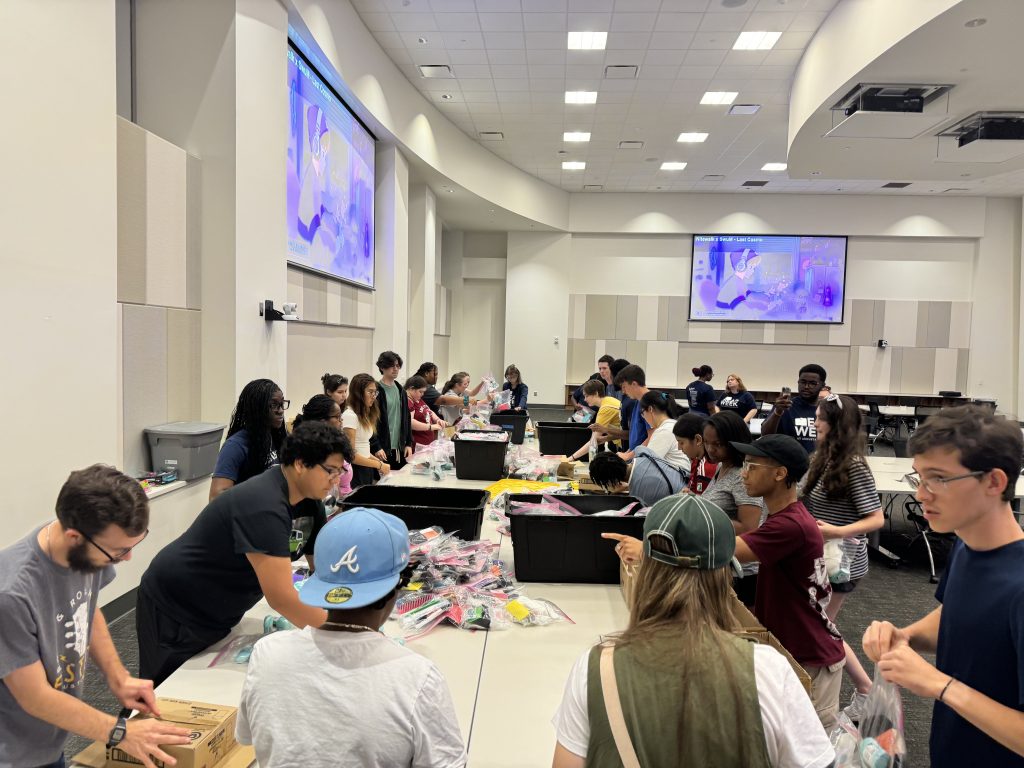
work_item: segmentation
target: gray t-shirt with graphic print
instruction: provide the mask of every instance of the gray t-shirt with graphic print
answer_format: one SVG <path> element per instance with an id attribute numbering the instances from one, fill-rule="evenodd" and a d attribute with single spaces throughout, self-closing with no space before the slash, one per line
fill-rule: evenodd
<path id="1" fill-rule="evenodd" d="M 56 689 L 81 700 L 84 692 L 84 677 L 93 619 L 100 591 L 115 577 L 112 565 L 96 573 L 84 574 L 58 565 L 46 555 L 38 543 L 39 526 L 27 537 L 0 551 L 0 713 L 0 768 L 22 768 L 49 764 L 59 759 L 68 735 L 65 731 L 27 714 L 19 705 L 2 679 L 15 671 L 41 660 L 48 682 Z"/>

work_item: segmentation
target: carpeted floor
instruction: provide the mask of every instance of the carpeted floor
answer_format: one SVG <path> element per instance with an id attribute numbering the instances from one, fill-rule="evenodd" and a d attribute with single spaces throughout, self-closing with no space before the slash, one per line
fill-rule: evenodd
<path id="1" fill-rule="evenodd" d="M 861 652 L 861 637 L 872 620 L 884 618 L 900 627 L 917 620 L 935 607 L 935 585 L 929 584 L 927 571 L 924 567 L 902 565 L 895 570 L 884 563 L 873 560 L 868 574 L 853 593 L 848 597 L 838 618 L 839 627 L 853 648 L 860 654 L 869 674 L 873 673 L 873 668 Z M 904 700 L 907 745 L 910 764 L 921 767 L 929 766 L 928 743 L 932 704 L 905 693 Z M 126 666 L 134 672 L 138 667 L 134 612 L 110 622 L 111 634 Z M 115 712 L 119 707 L 107 689 L 101 676 L 93 669 L 87 674 L 85 698 L 87 702 L 105 711 Z M 84 740 L 72 737 L 67 748 L 67 755 L 74 755 L 87 744 Z M 534 415 L 547 420 L 566 419 L 565 411 L 554 411 Z M 848 680 L 843 682 L 842 703 L 847 703 L 853 692 Z M 551 740 L 552 734 L 533 734 L 529 737 Z M 906 530 L 896 520 L 896 534 Z M 884 446 L 879 449 L 880 454 L 887 452 Z"/>

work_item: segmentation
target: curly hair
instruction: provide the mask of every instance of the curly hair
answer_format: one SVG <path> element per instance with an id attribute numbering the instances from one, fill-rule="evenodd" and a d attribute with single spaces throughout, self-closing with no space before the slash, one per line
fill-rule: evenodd
<path id="1" fill-rule="evenodd" d="M 289 434 L 281 448 L 281 461 L 283 465 L 293 465 L 298 461 L 308 467 L 323 463 L 331 454 L 351 455 L 352 448 L 341 431 L 323 421 L 309 420 L 299 425 Z"/>
<path id="2" fill-rule="evenodd" d="M 844 395 L 832 395 L 818 403 L 818 412 L 829 425 L 829 430 L 822 443 L 812 455 L 804 486 L 805 494 L 809 494 L 819 482 L 829 498 L 839 498 L 847 493 L 851 463 L 864 460 L 866 444 L 862 418 L 858 405 L 852 398 Z"/>

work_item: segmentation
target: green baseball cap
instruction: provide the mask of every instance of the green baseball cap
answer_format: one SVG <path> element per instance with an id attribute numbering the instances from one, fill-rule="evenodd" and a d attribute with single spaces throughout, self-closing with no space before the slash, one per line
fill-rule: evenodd
<path id="1" fill-rule="evenodd" d="M 644 556 L 675 567 L 712 570 L 728 566 L 733 560 L 735 549 L 735 532 L 731 520 L 720 507 L 697 496 L 690 494 L 665 497 L 651 507 L 644 524 Z M 661 537 L 667 540 L 671 552 L 660 551 L 651 547 L 651 537 Z"/>

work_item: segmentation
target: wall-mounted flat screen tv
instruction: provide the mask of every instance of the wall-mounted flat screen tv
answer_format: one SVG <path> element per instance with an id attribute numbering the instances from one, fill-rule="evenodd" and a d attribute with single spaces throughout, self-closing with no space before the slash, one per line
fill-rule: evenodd
<path id="1" fill-rule="evenodd" d="M 698 234 L 693 236 L 690 304 L 689 319 L 696 321 L 789 322 L 842 324 L 845 290 L 847 238 L 843 236 L 806 236 Z"/>
<path id="2" fill-rule="evenodd" d="M 365 287 L 374 287 L 374 177 L 375 139 L 298 50 L 290 46 L 288 50 L 289 132 L 287 155 L 287 260 L 291 264 Z"/>

